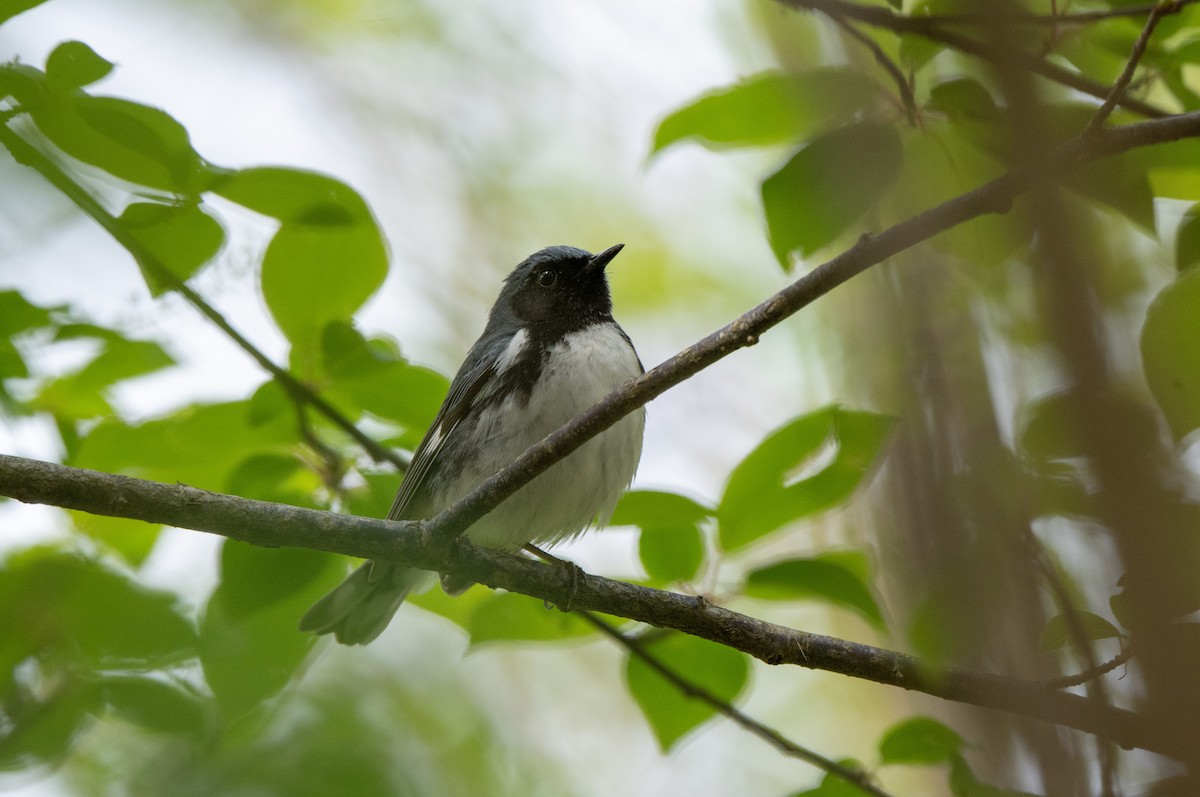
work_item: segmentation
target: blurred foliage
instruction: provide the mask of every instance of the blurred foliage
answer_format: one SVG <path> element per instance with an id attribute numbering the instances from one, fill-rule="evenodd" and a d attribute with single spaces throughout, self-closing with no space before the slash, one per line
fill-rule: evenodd
<path id="1" fill-rule="evenodd" d="M 616 509 L 614 524 L 636 527 L 643 581 L 769 613 L 814 605 L 941 662 L 1042 679 L 1088 666 L 1144 632 L 1145 602 L 1165 606 L 1168 637 L 1194 652 L 1195 568 L 1200 562 L 1193 466 L 1186 457 L 1200 427 L 1200 205 L 1200 157 L 1195 139 L 1103 159 L 1072 174 L 1058 198 L 1082 231 L 1096 329 L 1110 334 L 1116 391 L 1132 406 L 1129 449 L 1159 464 L 1155 513 L 1169 526 L 1164 593 L 1119 578 L 1129 550 L 1114 542 L 1111 493 L 1091 458 L 1093 437 L 1048 322 L 1062 297 L 1039 296 L 1040 223 L 1031 201 L 961 225 L 850 285 L 831 322 L 831 357 L 855 383 L 855 410 L 834 404 L 797 415 L 767 435 L 732 468 L 721 495 L 692 497 L 666 491 L 632 490 Z M 432 664 L 412 683 L 363 664 L 343 680 L 306 676 L 317 640 L 296 630 L 300 614 L 345 573 L 341 558 L 303 550 L 264 550 L 225 540 L 216 585 L 195 608 L 141 579 L 162 530 L 142 523 L 70 513 L 70 541 L 14 552 L 0 563 L 0 772 L 55 769 L 81 794 L 353 794 L 564 793 L 507 762 L 506 733 L 483 719 Z M 101 223 L 129 253 L 151 297 L 176 299 L 231 247 L 234 222 L 253 213 L 272 228 L 254 277 L 295 376 L 343 415 L 398 448 L 412 450 L 448 388 L 445 376 L 406 360 L 397 341 L 361 330 L 357 317 L 390 272 L 389 249 L 374 213 L 360 194 L 335 176 L 279 166 L 226 169 L 207 160 L 169 111 L 94 89 L 115 67 L 83 41 L 63 41 L 39 68 L 15 59 L 0 66 L 0 119 L 5 147 Z M 649 145 L 655 162 L 692 141 L 712 150 L 760 149 L 759 197 L 766 244 L 786 272 L 1006 172 L 1024 119 L 995 71 L 931 38 L 874 28 L 845 29 L 809 14 L 778 19 L 763 11 L 762 45 L 780 64 L 664 112 Z M 121 385 L 174 367 L 173 342 L 93 323 L 69 306 L 44 307 L 15 290 L 0 290 L 0 414 L 45 420 L 58 436 L 64 463 L 309 507 L 383 516 L 397 485 L 334 424 L 273 380 L 238 400 L 191 404 L 154 418 L 130 418 L 113 398 Z M 936 768 L 950 795 L 1022 795 L 999 787 L 1031 760 L 1049 793 L 1101 778 L 1109 754 L 1084 762 L 1080 743 L 1001 723 L 964 735 L 930 716 L 901 719 L 879 739 L 877 766 Z M 433 588 L 410 602 L 462 630 L 473 647 L 518 644 L 548 649 L 596 643 L 595 627 L 528 597 L 474 588 L 456 600 Z M 1105 85 L 1121 72 L 1143 21 L 1114 14 L 1086 24 L 1002 26 L 1004 45 L 1047 54 Z M 1164 18 L 1132 84 L 1138 96 L 1173 111 L 1199 109 L 1200 4 Z M 688 635 L 622 627 L 653 660 L 723 702 L 746 702 L 754 670 L 749 656 Z M 642 658 L 627 654 L 623 684 L 661 750 L 670 752 L 719 714 Z M 1043 150 L 1081 133 L 1097 103 L 1049 82 L 1036 95 Z M 874 2 L 907 14 L 978 13 L 977 2 Z M 860 794 L 862 790 L 830 773 L 802 795 Z M 1136 704 L 1145 698 L 1136 672 L 1127 685 L 1106 685 Z M 653 309 L 662 286 L 646 276 L 637 302 Z M 1070 11 L 1121 9 L 1130 3 L 1079 0 Z M 0 23 L 40 3 L 0 4 Z M 1032 0 L 1010 8 L 1048 15 L 1056 4 Z M 865 519 L 871 528 L 821 539 Z"/>

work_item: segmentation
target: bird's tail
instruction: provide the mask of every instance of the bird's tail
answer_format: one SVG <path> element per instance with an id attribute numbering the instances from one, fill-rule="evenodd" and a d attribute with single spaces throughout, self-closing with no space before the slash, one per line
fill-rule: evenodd
<path id="1" fill-rule="evenodd" d="M 392 563 L 368 560 L 327 595 L 311 607 L 300 622 L 300 630 L 323 634 L 333 633 L 339 643 L 349 645 L 364 645 L 379 637 L 410 591 L 419 585 L 426 572 Z"/>

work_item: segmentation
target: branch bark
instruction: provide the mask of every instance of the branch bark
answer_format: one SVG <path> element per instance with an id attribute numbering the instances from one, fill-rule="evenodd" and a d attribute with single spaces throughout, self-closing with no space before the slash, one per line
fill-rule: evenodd
<path id="1" fill-rule="evenodd" d="M 1020 714 L 1104 737 L 1126 748 L 1140 748 L 1182 757 L 1172 737 L 1161 734 L 1153 724 L 1132 711 L 1093 703 L 1085 698 L 1040 684 L 998 675 L 931 666 L 910 655 L 772 624 L 692 597 L 585 574 L 573 577 L 561 568 L 434 535 L 424 522 L 391 522 L 227 496 L 183 485 L 171 485 L 0 454 L 0 494 L 17 500 L 204 531 L 266 547 L 299 547 L 359 557 L 400 561 L 425 569 L 454 573 L 478 582 L 580 609 L 604 613 L 691 634 L 743 651 L 771 665 L 787 664 L 828 671 L 921 692 L 949 700 Z"/>

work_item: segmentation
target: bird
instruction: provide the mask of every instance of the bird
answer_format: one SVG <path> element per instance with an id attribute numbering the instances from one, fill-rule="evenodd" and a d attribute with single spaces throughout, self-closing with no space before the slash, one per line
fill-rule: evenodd
<path id="1" fill-rule="evenodd" d="M 437 414 L 414 453 L 387 517 L 391 520 L 426 520 L 460 499 L 536 443 L 645 370 L 630 338 L 614 319 L 606 268 L 625 244 L 616 244 L 596 254 L 571 246 L 549 246 L 529 256 L 507 276 L 482 333 L 466 355 Z M 473 544 L 514 552 L 529 543 L 549 545 L 576 537 L 589 528 L 605 526 L 623 492 L 631 485 L 641 456 L 645 419 L 644 408 L 638 408 L 533 479 L 463 532 Z M 399 563 L 368 559 L 304 615 L 299 628 L 319 635 L 332 634 L 343 645 L 365 645 L 380 636 L 410 591 L 426 582 L 428 573 Z M 446 591 L 456 595 L 471 585 L 446 576 L 441 580 Z"/>

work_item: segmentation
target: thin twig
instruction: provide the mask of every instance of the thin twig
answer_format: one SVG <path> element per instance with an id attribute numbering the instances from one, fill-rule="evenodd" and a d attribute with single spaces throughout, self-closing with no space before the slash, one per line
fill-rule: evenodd
<path id="1" fill-rule="evenodd" d="M 1102 104 L 1088 124 L 1086 132 L 1090 133 L 1100 128 L 1107 120 L 1124 94 L 1144 54 L 1150 39 L 1159 21 L 1168 8 L 1177 10 L 1179 6 L 1177 0 L 1173 2 L 1159 2 L 1152 7 L 1141 32 L 1135 43 L 1123 70 Z"/>
<path id="2" fill-rule="evenodd" d="M 896 84 L 910 125 L 916 125 L 918 116 L 917 104 L 910 83 L 899 67 L 883 50 L 878 43 L 865 34 L 840 15 L 831 14 L 830 18 L 850 36 L 866 46 L 872 53 L 876 61 L 893 79 Z"/>
<path id="3" fill-rule="evenodd" d="M 776 0 L 781 4 L 796 10 L 815 11 L 831 15 L 836 14 L 897 33 L 910 33 L 935 41 L 991 63 L 1014 64 L 1042 77 L 1102 100 L 1108 95 L 1110 87 L 1051 62 L 1040 56 L 1014 48 L 999 48 L 947 29 L 925 17 L 898 15 L 881 6 L 868 6 L 842 0 Z M 1122 107 L 1148 118 L 1165 118 L 1169 112 L 1132 97 L 1122 96 L 1117 103 Z"/>
<path id="4" fill-rule="evenodd" d="M 405 459 L 381 445 L 360 430 L 335 408 L 287 370 L 277 365 L 230 324 L 224 316 L 168 268 L 138 240 L 84 188 L 73 180 L 52 160 L 6 124 L 0 124 L 0 141 L 18 162 L 34 169 L 107 232 L 141 264 L 182 296 L 275 379 L 297 405 L 309 404 L 356 441 L 377 463 L 388 462 L 403 470 L 408 466 Z"/>
<path id="5" fill-rule="evenodd" d="M 1132 646 L 1128 646 L 1120 653 L 1110 660 L 1089 668 L 1079 673 L 1050 679 L 1047 684 L 1050 688 L 1059 689 L 1077 686 L 1094 680 L 1126 664 L 1133 658 L 1134 654 Z"/>
<path id="6" fill-rule="evenodd" d="M 790 740 L 777 731 L 762 724 L 703 687 L 685 678 L 648 651 L 640 641 L 622 632 L 593 612 L 585 610 L 572 610 L 604 634 L 622 646 L 673 685 L 686 697 L 705 703 L 744 729 L 764 740 L 783 753 L 801 760 L 838 777 L 877 797 L 890 797 L 872 783 L 867 772 L 852 769 Z M 526 544 L 524 549 L 548 563 L 562 565 L 572 564 L 532 544 Z"/>
<path id="7" fill-rule="evenodd" d="M 986 14 L 970 13 L 922 14 L 921 19 L 939 25 L 986 25 L 995 24 L 1049 26 L 1071 25 L 1080 26 L 1113 19 L 1133 17 L 1142 18 L 1151 12 L 1160 3 L 1147 3 L 1142 5 L 1060 14 L 1035 14 L 1020 12 L 997 11 Z M 1200 0 L 1177 0 L 1166 9 L 1165 14 L 1176 14 L 1184 7 Z"/>
<path id="8" fill-rule="evenodd" d="M 804 761 L 851 784 L 860 790 L 875 797 L 891 797 L 872 782 L 869 773 L 863 770 L 852 769 L 793 742 L 777 731 L 759 722 L 703 687 L 681 676 L 643 647 L 638 640 L 633 639 L 591 612 L 577 611 L 584 619 L 623 647 L 674 686 L 687 697 L 706 704 L 745 730 L 765 741 L 784 754 Z"/>

